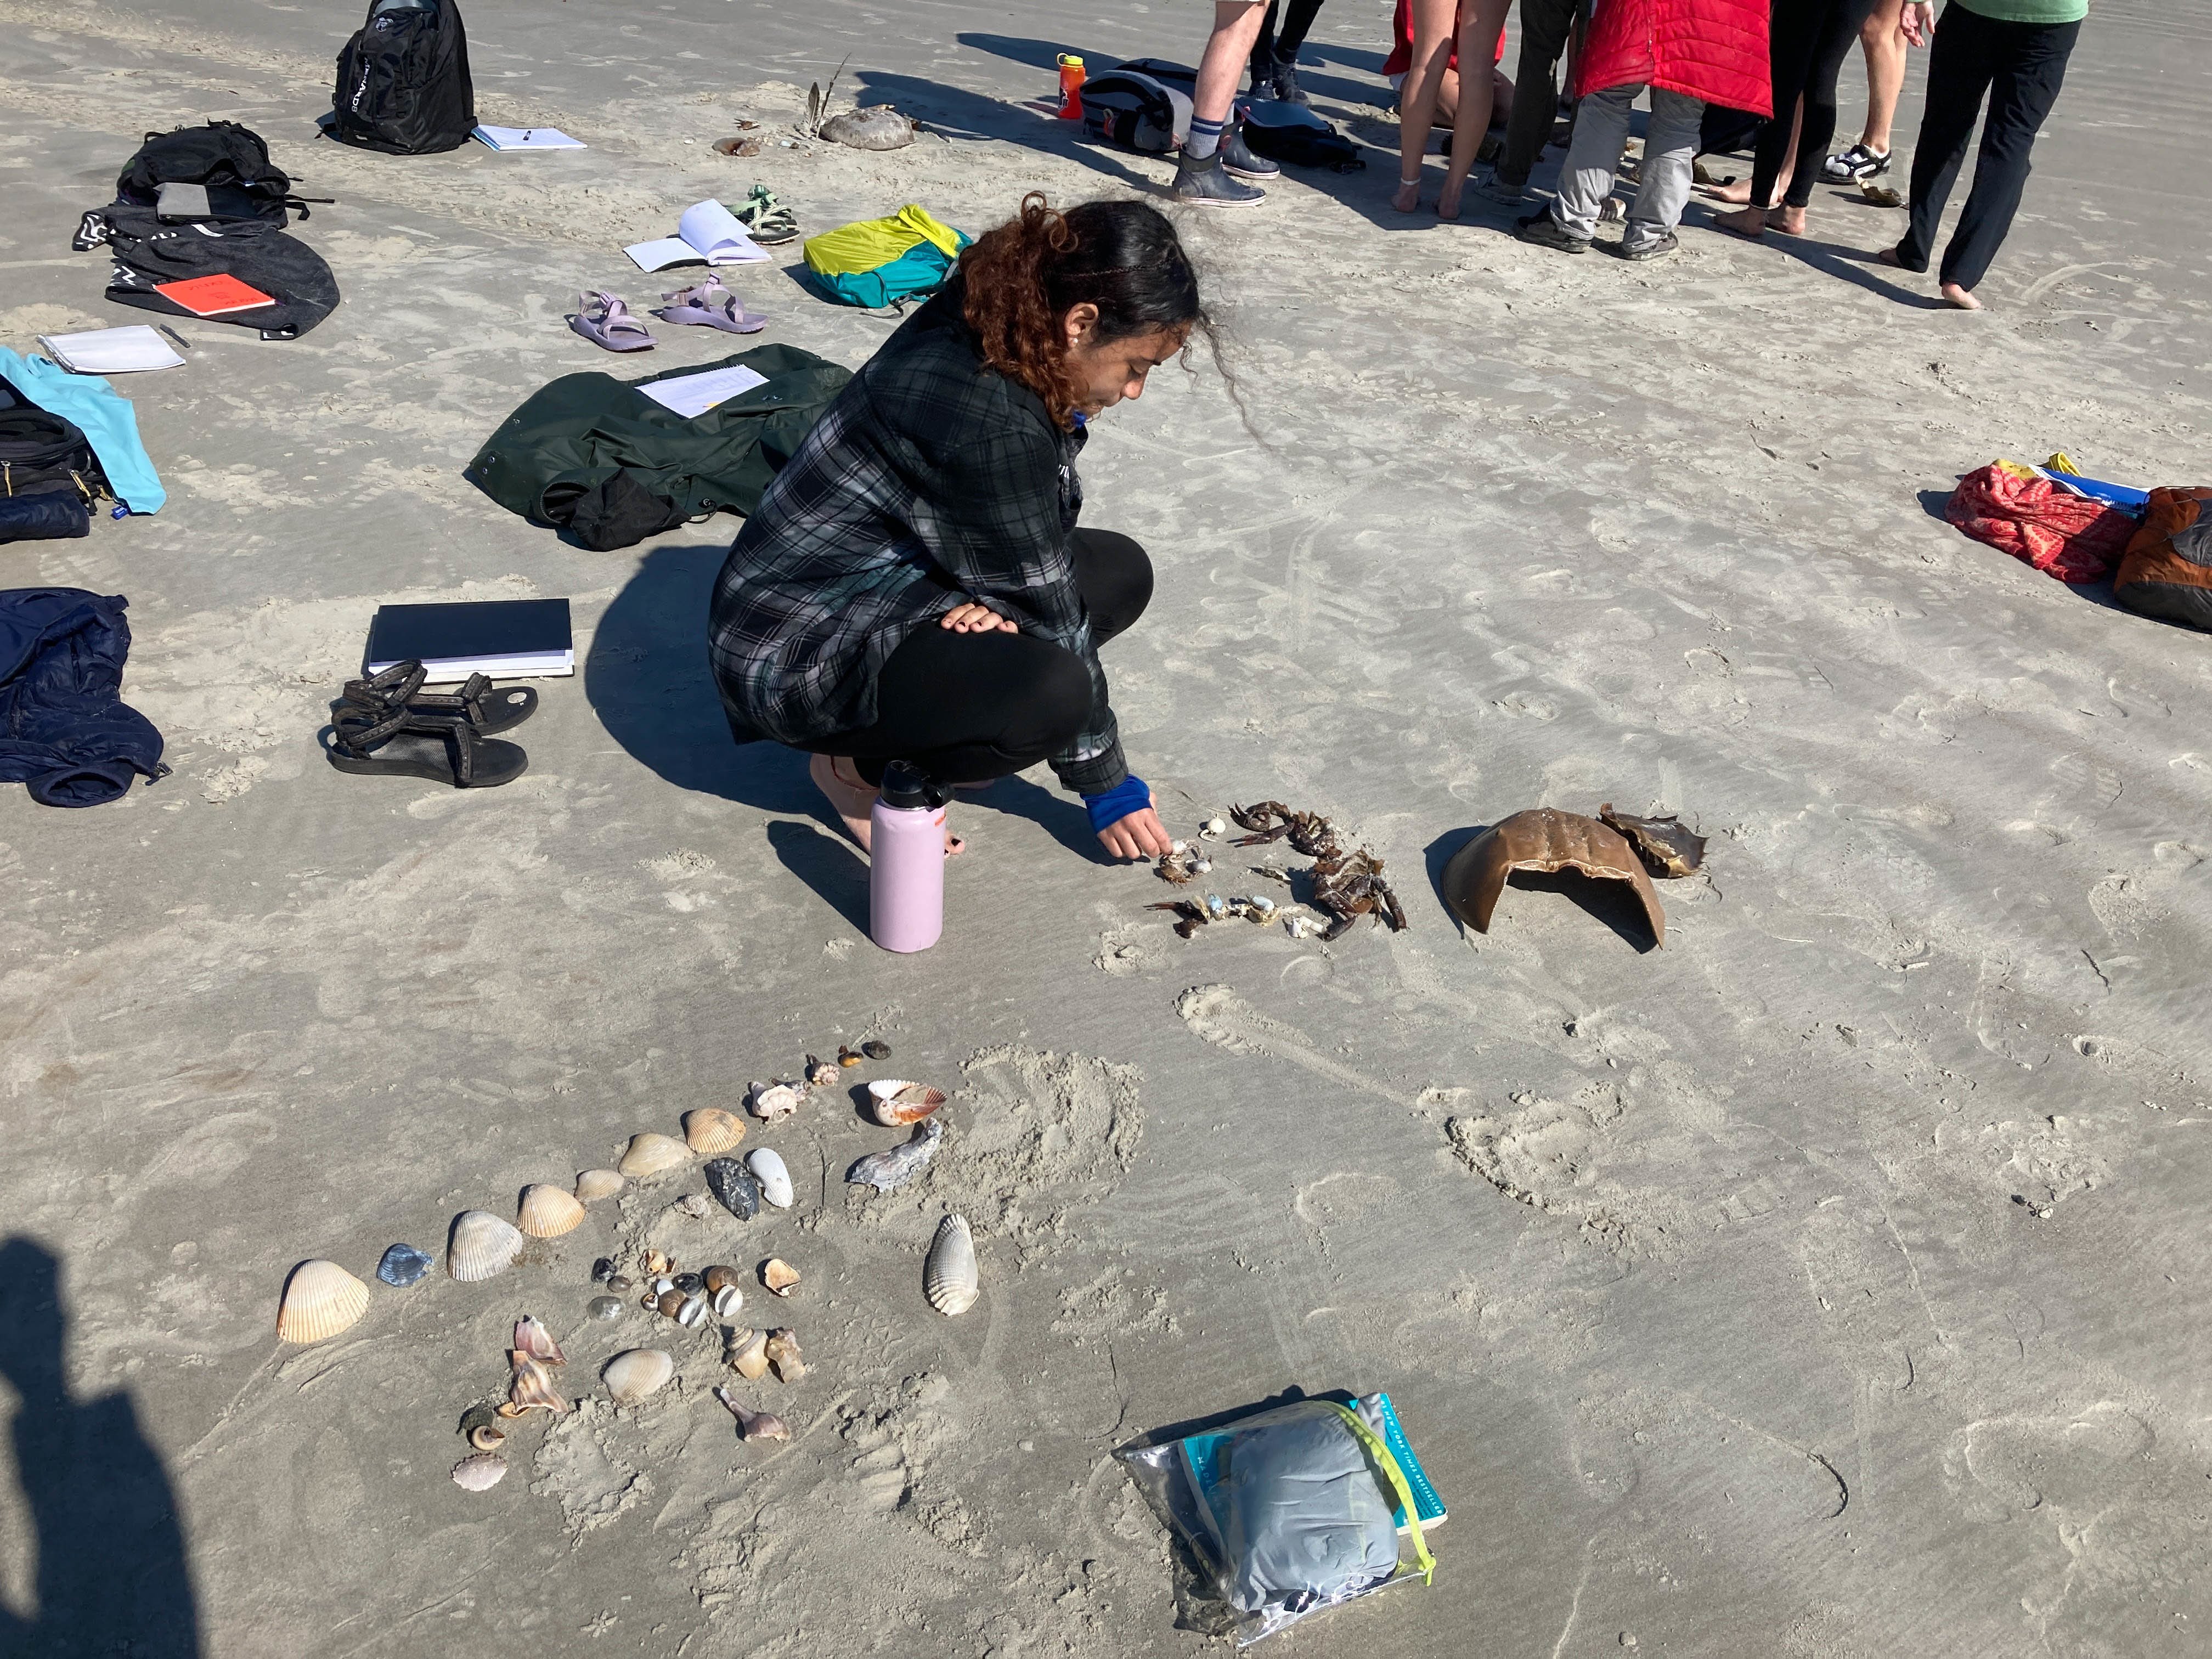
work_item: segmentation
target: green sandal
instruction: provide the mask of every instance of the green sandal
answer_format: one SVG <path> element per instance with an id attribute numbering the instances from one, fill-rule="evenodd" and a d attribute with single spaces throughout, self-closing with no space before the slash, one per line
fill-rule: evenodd
<path id="1" fill-rule="evenodd" d="M 775 193 L 764 185 L 754 185 L 746 201 L 729 210 L 756 243 L 769 246 L 793 240 L 799 234 L 799 227 L 793 211 L 781 205 Z"/>

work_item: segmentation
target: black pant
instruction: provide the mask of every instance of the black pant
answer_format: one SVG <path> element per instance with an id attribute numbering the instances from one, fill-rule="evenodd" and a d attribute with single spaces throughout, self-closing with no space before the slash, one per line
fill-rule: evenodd
<path id="1" fill-rule="evenodd" d="M 1279 0 L 1270 0 L 1250 59 L 1254 78 L 1253 91 L 1255 96 L 1270 95 L 1263 80 L 1271 79 L 1273 62 L 1294 62 L 1323 0 L 1291 0 L 1285 11 Z M 1283 18 L 1280 33 L 1276 33 L 1279 13 Z"/>
<path id="2" fill-rule="evenodd" d="M 1795 107 L 1802 96 L 1802 118 L 1795 123 L 1797 137 L 1796 161 L 1784 202 L 1796 209 L 1808 205 L 1838 123 L 1837 86 L 1841 66 L 1877 0 L 1776 0 L 1771 16 L 1769 46 L 1774 117 L 1761 129 L 1755 148 L 1751 204 L 1763 209 L 1770 201 L 1791 140 Z"/>
<path id="3" fill-rule="evenodd" d="M 2058 95 L 2081 21 L 2041 25 L 1988 19 L 1954 1 L 1942 14 L 1931 46 L 1923 118 L 1912 159 L 1910 227 L 1895 250 L 1899 264 L 1916 272 L 1926 271 L 1942 213 L 1959 173 L 1985 93 L 1989 105 L 1969 197 L 1942 260 L 1941 280 L 1971 290 L 1979 284 L 2008 234 L 2029 173 L 2032 143 Z"/>
<path id="4" fill-rule="evenodd" d="M 1524 187 L 1553 130 L 1559 91 L 1557 72 L 1583 0 L 1520 0 L 1520 49 L 1517 61 L 1513 107 L 1495 174 L 1499 184 L 1511 187 Z"/>
<path id="5" fill-rule="evenodd" d="M 861 778 L 874 785 L 891 760 L 907 760 L 933 778 L 946 781 L 981 781 L 1012 775 L 1058 753 L 1093 721 L 1094 685 L 1085 662 L 1064 647 L 1016 632 L 959 633 L 930 623 L 910 634 L 886 659 L 876 682 L 877 720 L 869 726 L 823 738 L 802 746 L 812 751 L 853 757 Z M 1154 585 L 1152 565 L 1139 544 L 1119 532 L 1078 528 L 1072 539 L 1076 578 L 1088 615 L 1094 644 L 1102 644 L 1132 626 L 1146 607 Z M 961 600 L 949 592 L 945 610 Z"/>

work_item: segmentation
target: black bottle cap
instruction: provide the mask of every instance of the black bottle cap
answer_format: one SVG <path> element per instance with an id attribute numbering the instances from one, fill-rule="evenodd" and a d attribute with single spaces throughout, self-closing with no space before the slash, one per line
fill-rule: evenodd
<path id="1" fill-rule="evenodd" d="M 933 810 L 946 804 L 951 793 L 945 786 L 932 779 L 908 762 L 892 762 L 884 768 L 879 795 L 886 805 L 896 810 Z"/>

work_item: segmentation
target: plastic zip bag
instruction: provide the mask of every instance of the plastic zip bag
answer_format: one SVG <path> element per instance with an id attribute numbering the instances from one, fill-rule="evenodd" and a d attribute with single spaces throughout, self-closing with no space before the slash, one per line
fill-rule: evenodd
<path id="1" fill-rule="evenodd" d="M 1355 1408 L 1325 1397 L 1299 1401 L 1231 1421 L 1219 1428 L 1115 1452 L 1177 1547 L 1180 1623 L 1247 1645 L 1320 1612 L 1400 1583 L 1431 1581 L 1435 1564 L 1422 1528 L 1443 1518 L 1444 1510 L 1407 1443 L 1386 1394 L 1358 1398 Z"/>

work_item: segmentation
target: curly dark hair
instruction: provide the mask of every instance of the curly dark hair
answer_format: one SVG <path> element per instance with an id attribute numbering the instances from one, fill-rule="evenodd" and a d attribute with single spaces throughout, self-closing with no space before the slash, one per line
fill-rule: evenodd
<path id="1" fill-rule="evenodd" d="M 1170 222 L 1153 206 L 1138 200 L 1097 200 L 1056 212 L 1040 191 L 1024 196 L 1018 216 L 980 237 L 959 258 L 965 319 L 980 337 L 986 362 L 1036 393 L 1062 428 L 1073 426 L 1079 392 L 1067 366 L 1062 319 L 1072 307 L 1086 302 L 1098 308 L 1096 339 L 1100 344 L 1160 330 L 1187 331 L 1214 344 L 1212 321 L 1200 299 L 1197 276 Z"/>

